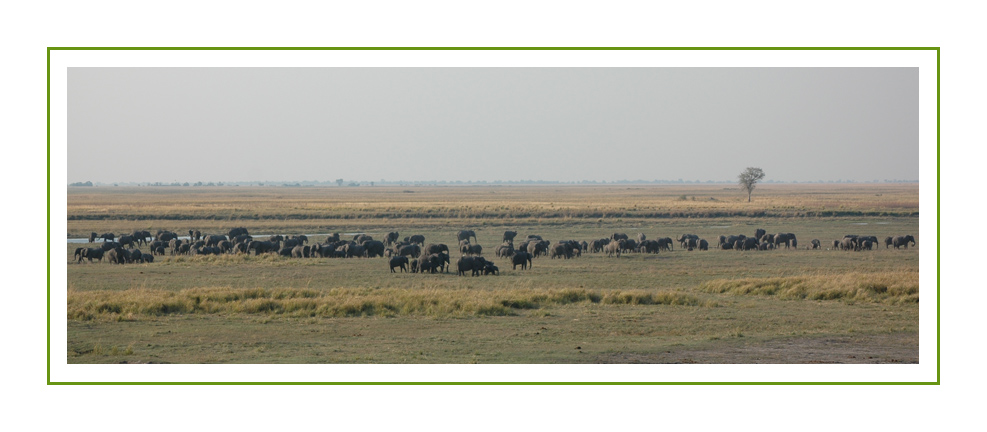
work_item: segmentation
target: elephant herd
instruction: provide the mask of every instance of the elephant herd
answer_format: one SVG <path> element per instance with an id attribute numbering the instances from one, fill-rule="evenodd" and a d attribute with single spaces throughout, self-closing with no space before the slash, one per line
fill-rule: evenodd
<path id="1" fill-rule="evenodd" d="M 879 248 L 880 243 L 877 236 L 846 235 L 841 240 L 834 240 L 832 245 L 834 250 L 855 251 L 871 250 L 874 248 Z M 913 235 L 905 235 L 903 236 L 889 236 L 885 238 L 883 242 L 887 248 L 893 247 L 898 250 L 901 247 L 908 248 L 909 242 L 913 246 L 916 244 Z"/>
<path id="2" fill-rule="evenodd" d="M 245 227 L 231 229 L 224 234 L 204 234 L 197 230 L 189 230 L 188 239 L 180 238 L 177 233 L 162 230 L 153 235 L 144 230 L 118 236 L 112 233 L 90 233 L 90 243 L 102 242 L 98 247 L 76 248 L 74 257 L 80 264 L 85 260 L 102 262 L 105 257 L 109 263 L 153 263 L 155 255 L 173 255 L 274 254 L 289 258 L 387 258 L 390 272 L 433 273 L 448 273 L 452 263 L 450 247 L 442 243 L 425 243 L 424 235 L 411 235 L 401 239 L 398 232 L 388 232 L 380 241 L 367 234 L 355 234 L 352 240 L 341 239 L 339 233 L 330 234 L 322 243 L 311 243 L 306 235 L 272 235 L 262 239 L 253 238 Z M 584 253 L 602 253 L 609 257 L 618 257 L 622 254 L 635 253 L 657 254 L 663 251 L 672 251 L 675 241 L 684 250 L 709 250 L 709 241 L 694 234 L 682 234 L 675 240 L 670 237 L 649 238 L 641 232 L 633 238 L 624 233 L 614 233 L 607 237 L 589 241 L 561 240 L 553 242 L 532 234 L 516 242 L 518 231 L 505 231 L 501 243 L 494 250 L 494 256 L 507 260 L 515 271 L 519 265 L 522 270 L 530 269 L 534 258 L 546 256 L 552 259 L 571 259 L 580 257 Z M 455 263 L 458 275 L 497 275 L 500 271 L 493 261 L 486 260 L 474 230 L 463 230 L 456 233 L 461 257 Z M 799 247 L 794 233 L 769 234 L 758 228 L 753 236 L 737 235 L 720 235 L 717 246 L 724 250 L 764 250 Z M 841 240 L 833 240 L 833 250 L 870 250 L 880 244 L 876 236 L 845 235 Z M 885 245 L 896 249 L 915 245 L 914 236 L 906 235 L 884 238 Z M 818 239 L 812 239 L 806 249 L 818 249 L 823 246 Z M 150 253 L 142 252 L 137 246 L 146 246 Z"/>

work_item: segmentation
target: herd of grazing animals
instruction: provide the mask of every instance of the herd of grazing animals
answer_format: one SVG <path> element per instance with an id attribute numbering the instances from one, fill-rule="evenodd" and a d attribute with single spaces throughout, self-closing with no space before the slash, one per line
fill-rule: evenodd
<path id="1" fill-rule="evenodd" d="M 177 233 L 162 230 L 152 236 L 148 231 L 135 231 L 131 234 L 91 233 L 89 243 L 102 239 L 100 247 L 76 248 L 74 257 L 80 264 L 84 260 L 101 262 L 105 258 L 111 263 L 153 263 L 155 255 L 165 255 L 168 248 L 171 255 L 274 254 L 291 258 L 322 258 L 386 257 L 391 272 L 432 273 L 448 273 L 451 266 L 449 246 L 441 243 L 426 244 L 424 235 L 413 235 L 400 239 L 398 232 L 390 232 L 380 241 L 366 234 L 355 234 L 353 240 L 342 240 L 339 233 L 330 234 L 323 243 L 310 244 L 306 235 L 287 236 L 272 235 L 263 240 L 255 240 L 244 227 L 230 229 L 226 234 L 204 234 L 197 230 L 189 230 L 188 239 L 181 239 Z M 649 239 L 641 232 L 634 239 L 623 233 L 614 233 L 608 237 L 590 241 L 563 240 L 553 243 L 537 235 L 530 235 L 515 245 L 517 231 L 506 231 L 499 246 L 495 250 L 495 257 L 508 259 L 514 270 L 519 266 L 524 270 L 531 268 L 532 259 L 545 255 L 552 259 L 570 259 L 579 257 L 584 253 L 605 253 L 609 258 L 629 253 L 657 253 L 673 250 L 673 239 L 669 237 Z M 473 230 L 463 230 L 456 233 L 461 257 L 455 263 L 458 275 L 499 275 L 499 267 L 482 256 L 483 250 Z M 718 248 L 725 250 L 764 250 L 797 248 L 798 242 L 794 233 L 769 234 L 758 228 L 753 236 L 738 235 L 718 236 Z M 848 235 L 832 242 L 833 250 L 854 251 L 870 250 L 880 245 L 877 236 Z M 681 248 L 688 251 L 709 249 L 709 242 L 693 234 L 683 234 L 677 240 Z M 915 240 L 912 235 L 885 237 L 885 248 L 915 246 Z M 822 243 L 817 239 L 812 239 L 806 249 L 821 249 Z M 139 246 L 146 246 L 151 253 L 140 251 Z"/>

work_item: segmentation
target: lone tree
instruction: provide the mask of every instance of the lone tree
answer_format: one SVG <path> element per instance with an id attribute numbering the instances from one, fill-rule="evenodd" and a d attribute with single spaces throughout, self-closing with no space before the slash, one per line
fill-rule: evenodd
<path id="1" fill-rule="evenodd" d="M 746 170 L 739 174 L 738 178 L 741 189 L 746 191 L 748 194 L 748 202 L 751 202 L 751 195 L 756 186 L 757 183 L 764 178 L 765 174 L 762 169 L 754 167 L 748 167 Z"/>

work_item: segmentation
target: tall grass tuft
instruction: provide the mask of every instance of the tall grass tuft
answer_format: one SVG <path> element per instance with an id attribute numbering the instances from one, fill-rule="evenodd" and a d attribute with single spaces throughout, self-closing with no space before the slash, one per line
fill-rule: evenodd
<path id="1" fill-rule="evenodd" d="M 121 291 L 69 291 L 68 318 L 81 321 L 98 320 L 131 321 L 154 316 L 193 314 L 242 314 L 299 317 L 369 317 L 420 316 L 443 317 L 468 316 L 505 316 L 518 315 L 518 311 L 573 304 L 711 306 L 692 296 L 680 293 L 641 290 L 601 292 L 583 289 L 545 289 L 519 288 L 503 291 L 493 291 L 462 289 L 444 290 L 436 289 L 413 289 L 380 290 L 365 288 L 334 289 L 323 291 L 284 288 L 280 289 L 215 287 L 172 291 L 137 289 Z"/>
<path id="2" fill-rule="evenodd" d="M 721 294 L 777 296 L 784 299 L 833 300 L 840 300 L 853 303 L 860 302 L 896 304 L 918 302 L 918 272 L 896 272 L 862 273 L 857 272 L 830 276 L 811 276 L 767 278 L 720 279 L 703 283 L 699 288 L 705 292 Z"/>

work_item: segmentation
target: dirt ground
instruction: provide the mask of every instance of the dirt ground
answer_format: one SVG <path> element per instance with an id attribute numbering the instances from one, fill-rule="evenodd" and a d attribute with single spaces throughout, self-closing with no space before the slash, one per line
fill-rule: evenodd
<path id="1" fill-rule="evenodd" d="M 597 363 L 652 363 L 747 364 L 871 364 L 918 363 L 919 342 L 917 334 L 880 335 L 849 337 L 797 338 L 764 342 L 754 342 L 739 344 L 733 344 L 703 349 L 678 349 L 650 355 L 616 353 L 599 358 Z"/>

